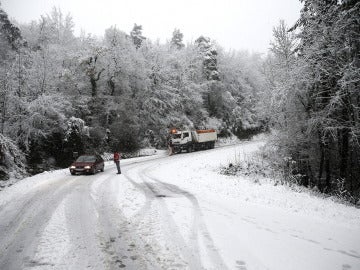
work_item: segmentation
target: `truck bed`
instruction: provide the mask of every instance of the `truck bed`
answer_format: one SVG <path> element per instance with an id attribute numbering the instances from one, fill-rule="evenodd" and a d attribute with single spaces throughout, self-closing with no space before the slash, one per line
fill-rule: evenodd
<path id="1" fill-rule="evenodd" d="M 209 129 L 211 130 L 200 130 L 192 131 L 192 134 L 195 142 L 199 143 L 212 141 L 216 141 L 217 139 L 217 134 L 215 130 L 213 129 Z"/>

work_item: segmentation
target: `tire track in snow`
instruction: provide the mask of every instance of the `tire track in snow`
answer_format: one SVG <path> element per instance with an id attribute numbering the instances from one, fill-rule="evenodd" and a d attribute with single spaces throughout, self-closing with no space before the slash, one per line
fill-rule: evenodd
<path id="1" fill-rule="evenodd" d="M 96 204 L 95 206 L 99 215 L 98 219 L 101 227 L 101 231 L 99 235 L 100 244 L 103 252 L 107 257 L 107 263 L 108 269 L 117 269 L 121 268 L 132 269 L 144 269 L 144 262 L 141 257 L 142 254 L 130 249 L 132 242 L 136 241 L 137 236 L 132 234 L 130 228 L 127 226 L 128 222 L 121 210 L 117 204 L 117 198 L 121 181 L 120 177 L 111 176 L 104 180 L 94 189 L 93 194 L 96 198 Z"/>
<path id="2" fill-rule="evenodd" d="M 199 250 L 197 247 L 197 242 L 191 241 L 191 245 L 187 244 L 183 236 L 182 236 L 176 223 L 164 200 L 168 195 L 163 195 L 166 190 L 160 189 L 156 186 L 147 181 L 151 178 L 146 178 L 145 173 L 146 169 L 142 170 L 140 176 L 143 181 L 145 185 L 151 192 L 152 197 L 161 207 L 160 209 L 163 222 L 166 222 L 165 230 L 167 234 L 167 239 L 171 239 L 173 243 L 174 248 L 178 249 L 183 258 L 188 264 L 191 269 L 204 269 L 201 263 Z M 179 195 L 179 193 L 172 192 L 173 194 Z"/>
<path id="3" fill-rule="evenodd" d="M 205 245 L 206 251 L 213 263 L 216 269 L 228 269 L 220 255 L 217 251 L 213 241 L 202 218 L 202 213 L 198 202 L 195 196 L 186 191 L 181 189 L 177 186 L 165 183 L 149 175 L 147 171 L 151 168 L 158 165 L 149 164 L 150 165 L 140 170 L 137 174 L 137 178 L 143 182 L 139 183 L 126 173 L 127 178 L 134 186 L 142 191 L 146 197 L 146 202 L 142 209 L 137 214 L 138 223 L 145 216 L 154 202 L 161 206 L 161 213 L 162 219 L 167 223 L 165 227 L 167 231 L 168 239 L 175 239 L 174 244 L 178 250 L 179 249 L 182 256 L 189 265 L 190 269 L 203 269 L 200 259 L 201 259 L 199 245 L 200 236 Z M 190 233 L 189 241 L 188 245 L 179 231 L 179 229 L 174 219 L 165 202 L 167 195 L 163 195 L 167 193 L 169 197 L 182 197 L 186 199 L 191 203 L 193 211 L 192 212 L 193 220 Z M 155 182 L 155 185 L 149 182 Z"/>
<path id="4" fill-rule="evenodd" d="M 67 194 L 69 189 L 78 184 L 78 179 L 72 179 L 69 177 L 65 177 L 56 181 L 31 191 L 24 199 L 20 198 L 14 205 L 8 204 L 3 207 L 0 215 L 2 218 L 0 228 L 2 237 L 0 239 L 0 269 L 21 269 L 27 266 L 31 267 L 41 263 L 33 260 L 42 233 L 53 213 Z"/>
<path id="5" fill-rule="evenodd" d="M 191 232 L 192 236 L 191 237 L 194 251 L 199 255 L 199 249 L 197 239 L 200 240 L 199 236 L 201 235 L 203 240 L 205 244 L 206 250 L 216 269 L 228 269 L 224 261 L 221 256 L 217 250 L 213 240 L 211 237 L 206 225 L 203 219 L 203 214 L 199 205 L 199 203 L 195 196 L 189 192 L 182 189 L 175 185 L 163 182 L 160 180 L 151 176 L 147 173 L 145 171 L 149 170 L 152 166 L 145 169 L 144 174 L 150 179 L 161 185 L 164 191 L 169 191 L 173 194 L 177 195 L 181 195 L 188 199 L 191 203 L 193 211 L 194 220 Z"/>
<path id="6" fill-rule="evenodd" d="M 87 178 L 87 179 L 70 191 L 65 202 L 65 225 L 68 229 L 68 233 L 71 239 L 69 249 L 69 253 L 67 256 L 67 266 L 71 269 L 104 269 L 106 264 L 104 258 L 105 257 L 102 252 L 98 235 L 102 228 L 99 224 L 98 214 L 95 205 L 96 203 L 94 199 L 91 195 L 91 185 L 98 181 L 103 181 L 108 178 L 107 174 L 102 173 Z"/>
<path id="7" fill-rule="evenodd" d="M 131 184 L 145 195 L 145 201 L 142 207 L 130 218 L 128 223 L 136 234 L 140 235 L 141 241 L 146 248 L 147 253 L 146 260 L 147 260 L 149 269 L 159 269 L 160 266 L 163 269 L 177 269 L 181 267 L 184 268 L 186 263 L 182 258 L 179 263 L 178 252 L 169 255 L 169 252 L 172 252 L 179 247 L 177 245 L 170 247 L 161 247 L 162 243 L 157 242 L 158 239 L 151 239 L 158 231 L 163 229 L 164 222 L 159 219 L 169 220 L 164 218 L 164 214 L 157 209 L 158 205 L 158 199 L 148 186 L 147 187 L 144 180 L 140 174 L 137 175 L 144 183 L 139 183 L 127 173 L 125 173 L 125 177 Z M 159 253 L 163 252 L 165 248 L 168 251 L 164 258 L 161 258 Z M 167 237 L 168 240 L 175 235 L 171 235 L 171 237 Z M 167 242 L 164 244 L 168 245 L 172 243 Z M 197 267 L 192 269 L 203 269 L 198 267 Z M 166 224 L 165 228 L 170 225 Z M 149 256 L 150 253 L 152 257 Z"/>

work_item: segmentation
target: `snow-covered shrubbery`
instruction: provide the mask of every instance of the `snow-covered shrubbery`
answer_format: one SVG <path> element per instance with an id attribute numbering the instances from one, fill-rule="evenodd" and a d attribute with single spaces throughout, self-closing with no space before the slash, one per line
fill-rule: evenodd
<path id="1" fill-rule="evenodd" d="M 12 140 L 0 134 L 0 181 L 5 181 L 11 178 L 20 178 L 26 175 L 25 168 L 25 156 L 23 153 L 16 145 Z"/>
<path id="2" fill-rule="evenodd" d="M 239 154 L 235 157 L 235 161 L 231 162 L 227 165 L 220 168 L 220 172 L 225 175 L 240 176 L 245 176 L 252 177 L 257 182 L 259 177 L 265 178 L 276 179 L 275 172 L 271 169 L 270 165 L 266 160 L 262 158 L 260 152 L 257 152 L 250 156 L 242 156 Z"/>
<path id="3" fill-rule="evenodd" d="M 300 173 L 301 166 L 294 160 L 290 157 L 282 157 L 272 145 L 266 144 L 257 151 L 249 155 L 238 153 L 236 153 L 234 161 L 230 162 L 226 165 L 220 167 L 220 173 L 226 175 L 244 177 L 260 184 L 264 182 L 269 182 L 275 185 L 286 185 L 299 192 L 309 192 L 318 196 L 332 197 L 336 201 L 347 203 L 355 204 L 360 207 L 360 196 L 352 195 L 346 189 L 343 179 L 337 179 L 337 185 L 334 191 L 324 194 L 320 192 L 316 185 L 305 184 L 307 183 L 306 175 Z"/>

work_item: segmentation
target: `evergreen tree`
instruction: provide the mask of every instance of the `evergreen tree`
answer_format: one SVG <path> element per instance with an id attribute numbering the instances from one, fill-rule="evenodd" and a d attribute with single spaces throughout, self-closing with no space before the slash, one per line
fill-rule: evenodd
<path id="1" fill-rule="evenodd" d="M 130 35 L 136 48 L 139 49 L 141 47 L 142 43 L 146 38 L 143 36 L 142 35 L 142 26 L 140 25 L 134 24 L 134 26 L 131 32 L 130 31 Z"/>
<path id="2" fill-rule="evenodd" d="M 195 42 L 197 45 L 203 57 L 203 63 L 204 73 L 206 77 L 207 80 L 220 80 L 219 73 L 217 67 L 217 51 L 215 47 L 212 43 L 210 39 L 211 38 L 200 36 Z"/>
<path id="3" fill-rule="evenodd" d="M 10 49 L 16 50 L 20 48 L 21 46 L 26 45 L 26 44 L 22 38 L 21 33 L 18 27 L 11 23 L 6 12 L 2 9 L 0 4 L 0 42 L 1 46 L 0 53 L 2 53 L 3 48 L 9 46 L 12 48 Z M 3 59 L 7 55 L 3 54 L 1 55 L 1 59 Z"/>
<path id="4" fill-rule="evenodd" d="M 171 46 L 176 48 L 178 49 L 182 49 L 185 45 L 183 43 L 183 35 L 178 28 L 173 31 L 173 35 L 171 41 Z"/>

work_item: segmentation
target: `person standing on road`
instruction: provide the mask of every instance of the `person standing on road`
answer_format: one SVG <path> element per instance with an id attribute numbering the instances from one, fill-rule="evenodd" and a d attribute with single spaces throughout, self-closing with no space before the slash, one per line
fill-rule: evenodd
<path id="1" fill-rule="evenodd" d="M 118 170 L 117 174 L 121 174 L 120 163 L 120 154 L 117 152 L 114 153 L 114 158 L 113 158 L 117 168 L 117 172 Z"/>

